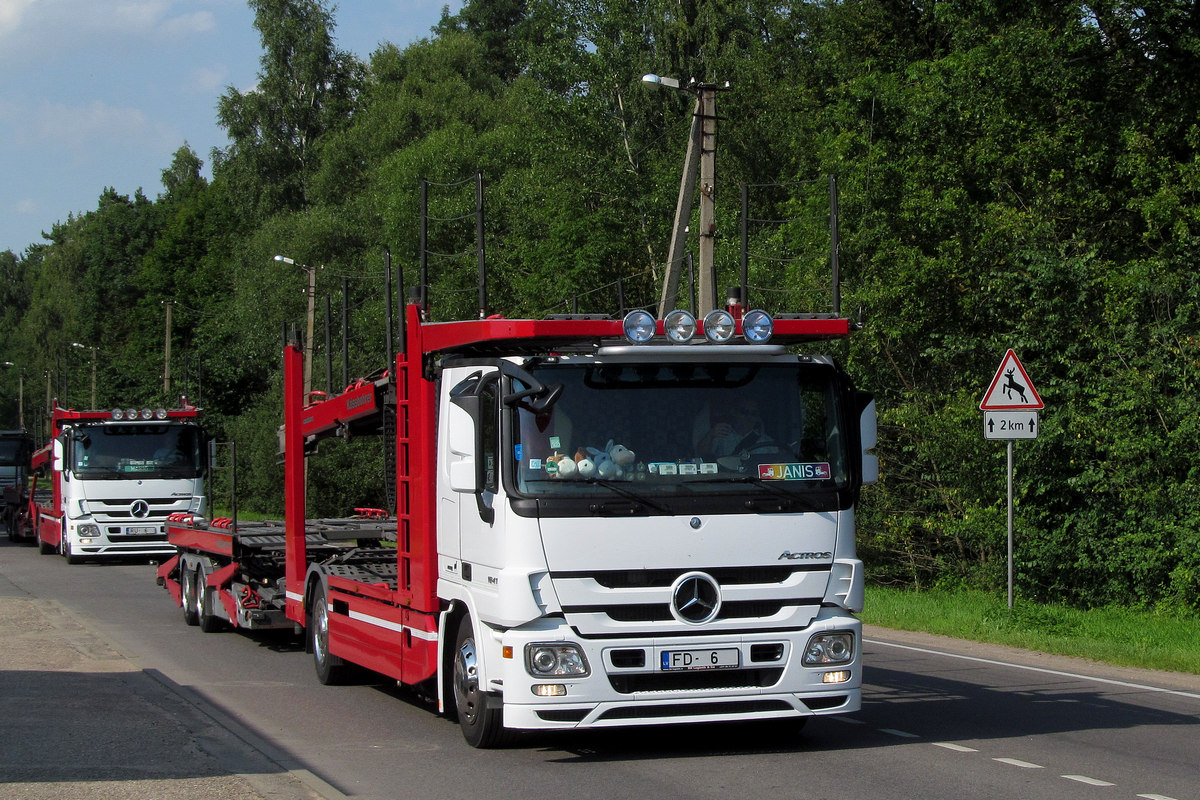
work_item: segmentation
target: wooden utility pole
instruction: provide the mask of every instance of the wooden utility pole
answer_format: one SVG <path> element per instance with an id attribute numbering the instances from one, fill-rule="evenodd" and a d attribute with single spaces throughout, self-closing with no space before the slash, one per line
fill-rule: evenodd
<path id="1" fill-rule="evenodd" d="M 166 307 L 165 324 L 164 368 L 163 389 L 164 397 L 169 398 L 171 389 L 171 351 L 172 329 L 172 315 L 173 301 L 169 300 L 164 302 Z"/>
<path id="2" fill-rule="evenodd" d="M 693 87 L 697 97 L 676 210 L 662 292 L 658 308 L 660 318 L 678 306 L 678 293 L 693 199 L 699 181 L 700 202 L 699 217 L 699 262 L 696 292 L 698 305 L 697 316 L 702 317 L 717 306 L 715 266 L 715 182 L 716 118 L 715 97 L 718 87 L 713 84 L 700 84 Z M 655 78 L 651 82 L 678 88 L 677 81 Z"/>

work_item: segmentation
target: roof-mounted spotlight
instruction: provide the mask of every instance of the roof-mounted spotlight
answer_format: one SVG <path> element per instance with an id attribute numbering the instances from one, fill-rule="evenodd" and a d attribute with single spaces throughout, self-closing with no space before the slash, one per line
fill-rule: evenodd
<path id="1" fill-rule="evenodd" d="M 773 334 L 773 320 L 770 314 L 760 309 L 755 309 L 744 314 L 742 319 L 743 335 L 746 340 L 753 344 L 762 344 L 767 342 Z"/>
<path id="2" fill-rule="evenodd" d="M 688 342 L 695 336 L 697 329 L 697 322 L 694 316 L 686 310 L 677 310 L 668 313 L 664 320 L 664 332 L 669 341 L 674 344 L 683 344 Z"/>
<path id="3" fill-rule="evenodd" d="M 634 344 L 644 344 L 654 337 L 656 326 L 656 320 L 649 312 L 641 309 L 628 312 L 623 321 L 623 328 L 626 339 Z"/>
<path id="4" fill-rule="evenodd" d="M 704 319 L 704 334 L 711 343 L 720 344 L 728 342 L 735 333 L 735 322 L 733 317 L 729 312 L 722 309 L 717 309 L 708 313 Z"/>

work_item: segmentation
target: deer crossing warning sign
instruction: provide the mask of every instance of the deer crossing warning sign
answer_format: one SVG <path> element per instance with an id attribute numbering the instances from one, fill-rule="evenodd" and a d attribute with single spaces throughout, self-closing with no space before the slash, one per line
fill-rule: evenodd
<path id="1" fill-rule="evenodd" d="M 982 411 L 1027 411 L 1044 409 L 1044 403 L 1038 394 L 1023 366 L 1013 350 L 1009 349 L 996 372 L 979 406 Z"/>

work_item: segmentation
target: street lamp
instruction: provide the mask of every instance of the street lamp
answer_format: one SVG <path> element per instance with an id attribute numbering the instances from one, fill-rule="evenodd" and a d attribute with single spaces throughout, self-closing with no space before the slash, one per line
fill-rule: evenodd
<path id="1" fill-rule="evenodd" d="M 96 347 L 73 342 L 72 347 L 86 350 L 90 350 L 91 370 L 91 400 L 90 409 L 97 409 L 96 400 Z"/>
<path id="2" fill-rule="evenodd" d="M 642 77 L 644 83 L 692 92 L 697 96 L 668 257 L 668 261 L 659 308 L 660 319 L 675 307 L 687 225 L 691 212 L 691 200 L 696 187 L 696 174 L 698 170 L 700 183 L 698 298 L 698 316 L 703 316 L 716 307 L 715 246 L 715 166 L 716 122 L 715 95 L 718 88 L 729 89 L 727 81 L 723 86 L 692 81 L 683 87 L 677 78 L 648 74 Z"/>
<path id="3" fill-rule="evenodd" d="M 19 430 L 25 430 L 23 412 L 23 371 L 14 362 L 6 361 L 2 365 L 18 369 L 19 383 L 18 412 Z"/>
<path id="4" fill-rule="evenodd" d="M 292 258 L 278 254 L 273 257 L 275 261 L 297 266 L 308 273 L 307 304 L 307 320 L 306 343 L 304 371 L 304 401 L 307 405 L 311 387 L 311 376 L 314 342 L 315 290 L 315 268 L 297 262 Z"/>

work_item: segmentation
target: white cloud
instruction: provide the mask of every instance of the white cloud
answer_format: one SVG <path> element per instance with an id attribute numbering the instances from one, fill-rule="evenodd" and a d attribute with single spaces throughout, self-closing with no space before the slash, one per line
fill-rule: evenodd
<path id="1" fill-rule="evenodd" d="M 25 198 L 20 200 L 16 203 L 15 210 L 18 214 L 29 216 L 40 213 L 37 201 L 29 198 Z"/>
<path id="2" fill-rule="evenodd" d="M 164 142 L 178 141 L 182 139 L 178 132 L 160 124 L 152 124 L 141 109 L 115 107 L 98 101 L 94 101 L 84 106 L 70 106 L 59 103 L 45 103 L 27 112 L 25 127 L 14 133 L 19 144 L 42 144 L 55 142 L 79 154 L 99 150 L 106 150 L 115 145 L 121 147 L 161 147 Z"/>
<path id="3" fill-rule="evenodd" d="M 33 4 L 34 0 L 0 0 L 0 39 L 15 31 L 19 28 L 25 11 Z"/>
<path id="4" fill-rule="evenodd" d="M 228 69 L 223 66 L 215 67 L 201 67 L 191 70 L 189 86 L 198 92 L 204 94 L 212 94 L 221 92 L 227 84 Z"/>

